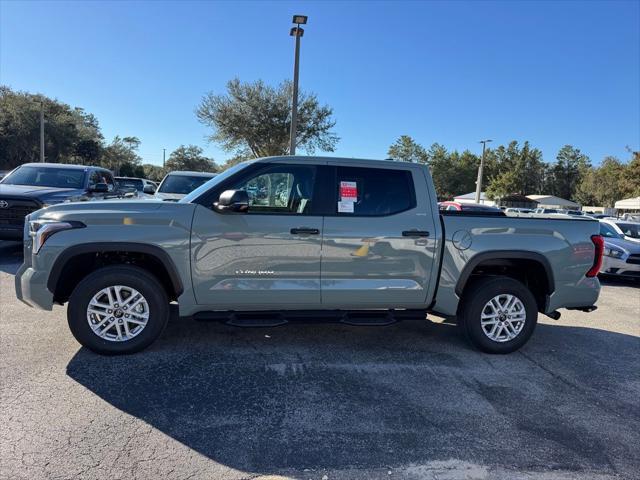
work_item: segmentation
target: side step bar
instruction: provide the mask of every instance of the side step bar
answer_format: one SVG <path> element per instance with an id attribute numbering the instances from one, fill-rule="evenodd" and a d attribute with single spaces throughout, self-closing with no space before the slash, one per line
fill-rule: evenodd
<path id="1" fill-rule="evenodd" d="M 193 318 L 200 321 L 221 321 L 233 326 L 244 327 L 274 327 L 290 323 L 342 323 L 357 326 L 387 326 L 402 320 L 426 320 L 427 311 L 421 309 L 413 310 L 363 310 L 343 311 L 339 310 L 261 311 L 209 311 L 196 313 Z"/>

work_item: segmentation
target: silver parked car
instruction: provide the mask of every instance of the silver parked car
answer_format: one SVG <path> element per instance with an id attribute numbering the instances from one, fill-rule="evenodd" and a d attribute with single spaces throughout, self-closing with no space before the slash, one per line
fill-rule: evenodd
<path id="1" fill-rule="evenodd" d="M 600 271 L 601 274 L 626 276 L 640 278 L 640 242 L 627 239 L 625 236 L 614 229 L 609 221 L 600 221 L 600 233 L 604 240 L 604 248 L 602 265 Z"/>
<path id="2" fill-rule="evenodd" d="M 613 218 L 609 218 L 600 220 L 601 223 L 604 223 L 613 229 L 617 233 L 626 239 L 633 242 L 640 243 L 640 223 L 626 220 L 622 220 Z"/>

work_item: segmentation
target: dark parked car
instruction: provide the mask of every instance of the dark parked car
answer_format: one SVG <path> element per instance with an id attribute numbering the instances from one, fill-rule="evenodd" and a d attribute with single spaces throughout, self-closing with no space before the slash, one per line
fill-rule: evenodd
<path id="1" fill-rule="evenodd" d="M 47 206 L 68 201 L 76 201 L 96 199 L 104 199 L 119 196 L 112 173 L 104 168 L 87 166 L 44 163 L 27 163 L 18 167 L 6 175 L 0 182 L 0 240 L 22 240 L 25 216 L 33 212 Z"/>
<path id="2" fill-rule="evenodd" d="M 151 198 L 157 189 L 157 184 L 156 184 L 150 180 L 133 177 L 115 177 L 116 186 L 123 192 L 132 193 L 141 198 Z"/>

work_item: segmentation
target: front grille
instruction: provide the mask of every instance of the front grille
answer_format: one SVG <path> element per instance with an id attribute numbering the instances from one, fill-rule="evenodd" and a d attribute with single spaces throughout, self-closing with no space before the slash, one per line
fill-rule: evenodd
<path id="1" fill-rule="evenodd" d="M 20 200 L 8 198 L 0 198 L 0 210 L 0 225 L 19 226 L 24 226 L 25 217 L 29 214 L 41 208 L 36 202 L 27 200 Z"/>
<path id="2" fill-rule="evenodd" d="M 640 264 L 640 254 L 630 254 L 628 258 L 626 262 L 626 263 L 633 264 Z"/>

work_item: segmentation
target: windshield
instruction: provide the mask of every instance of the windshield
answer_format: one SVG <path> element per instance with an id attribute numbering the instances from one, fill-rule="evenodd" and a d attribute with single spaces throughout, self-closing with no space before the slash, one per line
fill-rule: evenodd
<path id="1" fill-rule="evenodd" d="M 614 229 L 614 228 L 607 224 L 601 222 L 600 225 L 600 235 L 604 237 L 613 238 L 620 238 L 620 236 Z"/>
<path id="2" fill-rule="evenodd" d="M 63 188 L 80 189 L 84 187 L 85 171 L 81 169 L 58 167 L 32 166 L 21 166 L 8 175 L 2 180 L 2 184 L 23 185 L 44 187 Z"/>
<path id="3" fill-rule="evenodd" d="M 115 181 L 119 189 L 134 189 L 142 192 L 144 185 L 142 179 L 120 179 L 116 178 Z"/>
<path id="4" fill-rule="evenodd" d="M 249 161 L 240 163 L 224 171 L 200 186 L 185 197 L 179 201 L 182 203 L 189 203 L 207 191 L 211 188 L 219 183 L 224 181 L 232 175 L 250 165 L 253 161 Z"/>
<path id="5" fill-rule="evenodd" d="M 212 177 L 204 176 L 194 176 L 174 174 L 168 174 L 162 182 L 158 190 L 160 192 L 165 193 L 184 194 L 188 194 L 201 185 L 207 182 Z"/>
<path id="6" fill-rule="evenodd" d="M 640 224 L 632 223 L 617 223 L 617 225 L 620 229 L 624 235 L 632 238 L 639 239 L 640 237 Z"/>

